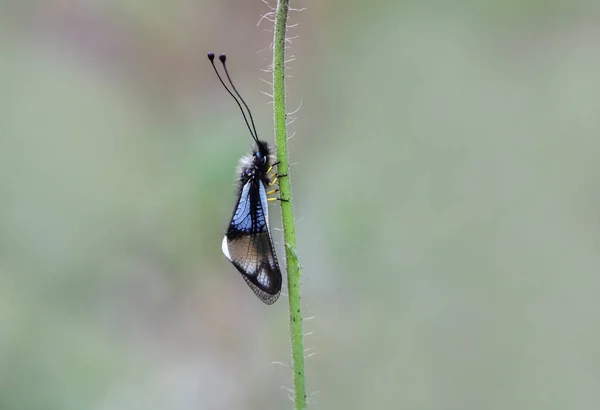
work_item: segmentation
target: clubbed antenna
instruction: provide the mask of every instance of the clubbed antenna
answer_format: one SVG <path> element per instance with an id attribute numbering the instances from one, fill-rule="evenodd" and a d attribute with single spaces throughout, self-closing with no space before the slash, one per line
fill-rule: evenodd
<path id="1" fill-rule="evenodd" d="M 227 77 L 232 88 L 243 104 L 248 112 L 252 125 L 254 131 L 254 135 L 257 137 L 258 135 L 256 129 L 251 112 L 250 112 L 249 108 L 237 90 L 232 81 L 228 72 L 228 70 L 226 66 L 226 55 L 224 54 L 220 54 L 219 58 L 222 64 Z"/>
<path id="2" fill-rule="evenodd" d="M 232 97 L 236 102 L 242 114 L 248 129 L 253 139 L 258 143 L 258 139 L 252 116 L 250 111 L 247 105 L 238 92 L 235 88 L 228 73 L 227 69 L 225 65 L 226 56 L 222 53 L 219 58 L 223 65 L 226 74 L 231 86 L 245 107 L 252 122 L 252 129 L 240 102 L 227 86 L 220 75 L 214 63 L 214 59 L 215 55 L 212 52 L 207 55 L 216 74 L 221 83 L 226 90 Z"/>

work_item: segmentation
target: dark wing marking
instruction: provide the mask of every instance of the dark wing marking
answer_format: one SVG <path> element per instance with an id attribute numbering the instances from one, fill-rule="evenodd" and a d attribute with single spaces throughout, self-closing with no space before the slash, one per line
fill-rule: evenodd
<path id="1" fill-rule="evenodd" d="M 224 254 L 234 265 L 257 296 L 266 304 L 273 304 L 279 297 L 282 281 L 281 274 L 269 230 L 267 199 L 264 184 L 259 180 L 250 180 L 243 186 L 236 208 L 226 235 L 223 240 L 222 249 Z"/>

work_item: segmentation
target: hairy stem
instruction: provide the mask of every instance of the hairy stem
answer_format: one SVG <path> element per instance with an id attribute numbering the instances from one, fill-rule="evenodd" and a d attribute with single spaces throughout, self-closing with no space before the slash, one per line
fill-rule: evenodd
<path id="1" fill-rule="evenodd" d="M 296 240 L 288 156 L 287 145 L 287 136 L 285 86 L 285 48 L 287 21 L 289 6 L 289 0 L 278 0 L 274 33 L 273 72 L 274 125 L 277 154 L 278 166 L 278 175 L 288 175 L 279 179 L 279 187 L 280 197 L 286 201 L 281 201 L 282 221 L 286 252 L 290 321 L 295 403 L 296 410 L 302 410 L 306 408 L 306 400 L 303 337 L 300 284 L 301 270 L 296 254 Z"/>

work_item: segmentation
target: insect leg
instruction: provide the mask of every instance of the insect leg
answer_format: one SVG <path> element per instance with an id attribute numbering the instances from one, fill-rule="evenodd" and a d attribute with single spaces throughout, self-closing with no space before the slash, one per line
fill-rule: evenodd
<path id="1" fill-rule="evenodd" d="M 268 174 L 274 166 L 278 166 L 280 163 L 280 161 L 274 162 L 267 172 Z M 274 175 L 277 177 L 281 178 L 282 177 L 287 177 L 287 174 L 281 174 L 275 173 Z"/>

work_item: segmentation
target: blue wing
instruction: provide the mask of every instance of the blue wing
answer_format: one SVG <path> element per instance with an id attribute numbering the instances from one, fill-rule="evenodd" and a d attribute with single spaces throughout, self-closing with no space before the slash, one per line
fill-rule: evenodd
<path id="1" fill-rule="evenodd" d="M 243 187 L 233 216 L 227 233 L 251 234 L 263 232 L 269 228 L 268 223 L 268 212 L 266 191 L 262 182 L 254 180 L 249 180 Z M 258 187 L 258 195 L 255 194 Z"/>
<path id="2" fill-rule="evenodd" d="M 257 296 L 265 303 L 272 304 L 278 299 L 282 281 L 281 274 L 270 234 L 268 216 L 267 197 L 264 185 L 261 180 L 250 180 L 242 188 L 239 199 L 226 235 L 223 240 L 222 247 L 223 253 L 234 265 Z"/>

